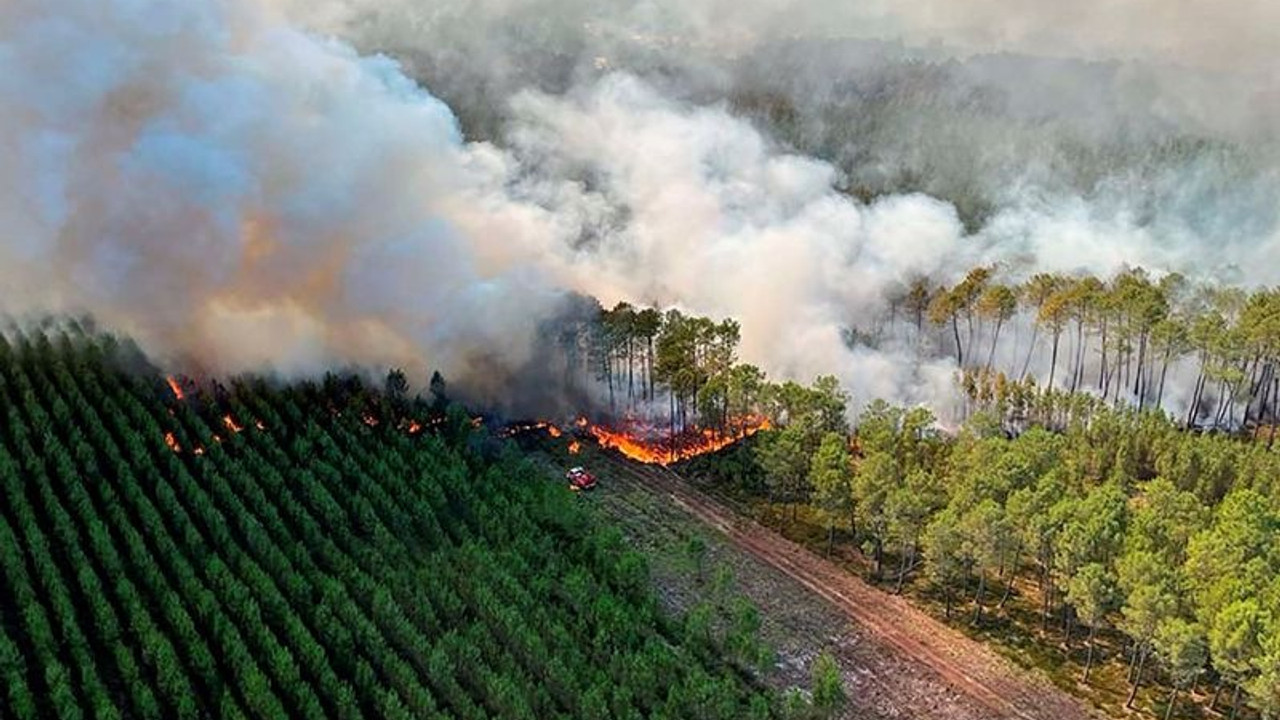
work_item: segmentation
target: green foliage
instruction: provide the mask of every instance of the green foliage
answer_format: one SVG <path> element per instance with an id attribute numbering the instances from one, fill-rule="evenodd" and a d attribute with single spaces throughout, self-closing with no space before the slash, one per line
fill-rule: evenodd
<path id="1" fill-rule="evenodd" d="M 652 594 L 644 561 L 545 471 L 493 448 L 462 407 L 446 404 L 443 381 L 433 381 L 434 406 L 407 397 L 403 375 L 391 372 L 381 393 L 342 375 L 282 388 L 247 378 L 176 400 L 159 378 L 123 372 L 114 343 L 73 332 L 52 339 L 38 333 L 0 344 L 0 582 L 6 601 L 0 605 L 0 718 L 194 718 L 511 718 L 770 717 L 771 703 L 729 662 L 761 654 L 750 638 L 759 620 L 744 610 L 732 617 L 732 651 L 709 645 L 697 624 L 665 616 Z"/>
<path id="2" fill-rule="evenodd" d="M 823 652 L 816 659 L 811 670 L 811 685 L 812 701 L 815 708 L 825 716 L 831 716 L 846 700 L 842 676 L 839 666 L 834 657 L 828 652 Z"/>
<path id="3" fill-rule="evenodd" d="M 873 579 L 887 578 L 881 567 L 884 556 L 897 561 L 897 573 L 886 576 L 901 591 L 911 577 L 922 577 L 931 596 L 941 598 L 948 618 L 958 605 L 968 605 L 976 624 L 986 611 L 1020 623 L 1026 617 L 1008 612 L 1006 600 L 1026 593 L 1040 606 L 1042 642 L 1064 648 L 1069 659 L 1085 664 L 1085 682 L 1098 650 L 1109 661 L 1107 630 L 1123 633 L 1131 690 L 1207 671 L 1260 712 L 1280 712 L 1273 688 L 1280 669 L 1276 637 L 1280 625 L 1280 455 L 1260 443 L 1229 436 L 1188 433 L 1160 413 L 1085 403 L 1070 411 L 1073 419 L 1055 428 L 1033 427 L 1010 437 L 1002 427 L 990 433 L 967 424 L 951 437 L 938 433 L 928 412 L 874 401 L 864 409 L 850 442 L 801 422 L 759 435 L 755 463 L 768 479 L 773 501 L 794 502 L 806 498 L 828 525 L 848 511 L 857 545 L 875 561 Z M 1074 653 L 1072 631 L 1083 625 L 1088 631 L 1087 655 Z M 1133 278 L 1137 295 L 1149 292 Z M 849 461 L 852 474 L 837 471 Z"/>
<path id="4" fill-rule="evenodd" d="M 814 492 L 814 504 L 827 516 L 829 525 L 848 517 L 852 507 L 853 498 L 851 489 L 852 471 L 852 463 L 846 438 L 839 433 L 829 432 L 824 435 L 810 465 L 808 481 Z"/>

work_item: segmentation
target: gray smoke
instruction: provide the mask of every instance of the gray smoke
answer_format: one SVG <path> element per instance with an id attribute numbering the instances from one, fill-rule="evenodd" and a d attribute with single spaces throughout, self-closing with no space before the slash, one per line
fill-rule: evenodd
<path id="1" fill-rule="evenodd" d="M 0 9 L 0 181 L 0 277 L 8 310 L 91 312 L 172 363 L 197 361 L 210 369 L 309 372 L 340 362 L 439 370 L 490 397 L 541 360 L 539 333 L 581 294 L 741 319 L 744 358 L 788 379 L 834 372 L 862 403 L 874 396 L 947 405 L 955 363 L 908 333 L 850 345 L 848 336 L 884 325 L 885 293 L 914 274 L 952 281 L 975 263 L 995 262 L 1011 280 L 1039 270 L 1110 272 L 1130 264 L 1248 283 L 1276 283 L 1277 232 L 1276 91 L 1269 5 L 1242 3 L 1235 17 L 1202 18 L 1206 4 L 1098 6 L 1061 16 L 1050 3 L 990 2 L 886 4 L 496 0 L 469 2 L 233 0 L 18 0 Z"/>
<path id="2" fill-rule="evenodd" d="M 164 359 L 223 371 L 270 367 L 289 373 L 312 372 L 337 362 L 432 366 L 459 377 L 478 354 L 523 362 L 534 330 L 527 319 L 551 308 L 561 293 L 529 261 L 559 235 L 546 211 L 510 200 L 503 189 L 512 170 L 507 155 L 487 144 L 463 143 L 452 112 L 382 56 L 360 56 L 347 45 L 301 32 L 256 2 L 53 1 L 6 4 L 0 29 L 0 149 L 0 213 L 5 234 L 0 250 L 0 277 L 8 310 L 91 312 L 108 325 L 132 334 Z"/>

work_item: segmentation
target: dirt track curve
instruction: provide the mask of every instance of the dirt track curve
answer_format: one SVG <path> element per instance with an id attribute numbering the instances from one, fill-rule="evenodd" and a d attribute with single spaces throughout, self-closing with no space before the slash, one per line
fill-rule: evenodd
<path id="1" fill-rule="evenodd" d="M 1083 720 L 1101 717 L 1086 705 L 1046 681 L 1018 669 L 986 647 L 913 607 L 906 599 L 881 591 L 809 550 L 752 521 L 693 488 L 677 474 L 661 467 L 619 463 L 619 467 L 654 490 L 660 490 L 691 514 L 723 533 L 730 542 L 786 575 L 836 607 L 881 642 L 910 660 L 932 670 L 946 683 L 991 713 L 990 717 L 1030 720 Z"/>

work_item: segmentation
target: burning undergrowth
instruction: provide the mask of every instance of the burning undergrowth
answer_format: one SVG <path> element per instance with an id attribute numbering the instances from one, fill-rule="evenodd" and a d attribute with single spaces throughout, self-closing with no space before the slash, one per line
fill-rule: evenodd
<path id="1" fill-rule="evenodd" d="M 754 415 L 735 418 L 726 428 L 715 428 L 690 426 L 679 430 L 631 417 L 612 422 L 593 422 L 582 416 L 562 426 L 544 420 L 509 423 L 498 429 L 497 436 L 505 438 L 545 437 L 551 440 L 562 440 L 569 455 L 579 454 L 583 442 L 590 442 L 638 462 L 665 466 L 721 450 L 772 426 L 771 420 L 763 416 Z"/>
<path id="2" fill-rule="evenodd" d="M 678 432 L 641 422 L 625 422 L 619 428 L 593 424 L 588 426 L 588 432 L 603 447 L 616 450 L 628 458 L 645 463 L 667 465 L 718 451 L 771 426 L 771 422 L 763 416 L 749 416 L 737 419 L 724 429 L 689 427 Z"/>
<path id="3" fill-rule="evenodd" d="M 750 416 L 734 419 L 730 426 L 722 429 L 691 426 L 678 430 L 631 418 L 615 423 L 595 423 L 583 417 L 562 426 L 547 420 L 502 422 L 494 416 L 470 415 L 469 426 L 478 429 L 486 428 L 494 437 L 519 441 L 530 438 L 545 439 L 562 444 L 569 455 L 578 455 L 586 442 L 616 452 L 636 462 L 665 466 L 721 450 L 772 426 L 770 420 L 762 416 Z M 359 412 L 360 423 L 371 429 L 389 428 L 412 437 L 427 432 L 439 431 L 446 423 L 447 415 L 434 413 L 419 417 L 384 415 L 376 408 L 366 408 Z M 248 429 L 228 413 L 221 416 L 221 423 L 229 436 L 238 435 Z M 166 446 L 176 454 L 184 453 L 184 445 L 173 430 L 163 433 Z M 185 403 L 189 399 L 172 375 L 165 380 L 173 392 L 174 402 Z M 190 447 L 192 455 L 205 455 L 205 446 L 194 442 Z M 252 420 L 252 429 L 264 433 L 268 429 L 262 420 Z M 334 418 L 341 418 L 345 412 L 332 404 L 329 413 Z M 209 438 L 220 445 L 224 440 L 222 435 L 214 434 Z"/>

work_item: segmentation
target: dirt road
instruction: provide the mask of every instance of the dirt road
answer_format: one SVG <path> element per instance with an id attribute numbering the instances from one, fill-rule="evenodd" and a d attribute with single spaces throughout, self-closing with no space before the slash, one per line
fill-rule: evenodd
<path id="1" fill-rule="evenodd" d="M 873 640 L 894 650 L 905 659 L 936 674 L 945 685 L 964 695 L 981 717 L 1035 720 L 1083 720 L 1100 715 L 1046 681 L 1016 668 L 989 649 L 913 607 L 906 599 L 883 592 L 803 547 L 742 516 L 690 486 L 687 481 L 668 469 L 619 461 L 613 467 L 651 490 L 660 492 L 694 516 L 724 534 L 727 540 L 826 600 L 867 632 Z"/>

